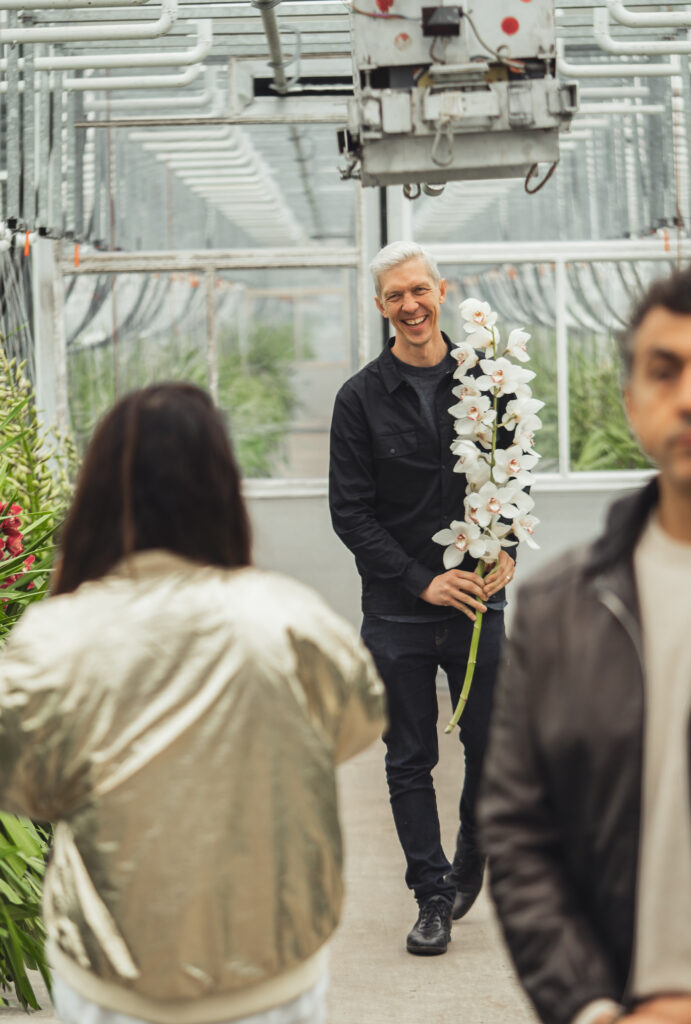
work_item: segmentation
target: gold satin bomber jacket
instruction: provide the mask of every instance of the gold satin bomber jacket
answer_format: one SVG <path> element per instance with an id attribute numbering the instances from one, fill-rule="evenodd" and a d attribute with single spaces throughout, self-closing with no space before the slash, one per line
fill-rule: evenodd
<path id="1" fill-rule="evenodd" d="M 0 656 L 0 808 L 58 824 L 45 886 L 44 907 L 49 939 L 62 958 L 107 984 L 151 1000 L 198 1001 L 237 993 L 287 973 L 316 953 L 336 927 L 342 902 L 342 855 L 334 766 L 379 737 L 384 725 L 384 691 L 370 657 L 355 632 L 310 589 L 284 576 L 251 568 L 229 570 L 197 565 L 161 550 L 138 553 L 106 577 L 29 608 Z"/>

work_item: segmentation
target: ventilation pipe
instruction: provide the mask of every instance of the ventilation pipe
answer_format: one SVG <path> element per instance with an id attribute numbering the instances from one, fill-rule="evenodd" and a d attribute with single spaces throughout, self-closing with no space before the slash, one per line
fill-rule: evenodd
<path id="1" fill-rule="evenodd" d="M 16 27 L 0 29 L 0 43 L 16 44 L 57 43 L 128 40 L 157 38 L 169 32 L 177 18 L 177 0 L 162 0 L 162 11 L 160 17 L 153 23 L 113 23 L 72 27 L 65 25 L 50 27 L 43 26 L 22 28 Z"/>
<path id="2" fill-rule="evenodd" d="M 650 77 L 669 77 L 679 74 L 679 64 L 672 59 L 669 63 L 654 64 L 650 63 L 599 63 L 575 64 L 567 61 L 565 57 L 564 39 L 556 39 L 556 67 L 558 72 L 566 77 L 603 78 Z"/>
<path id="3" fill-rule="evenodd" d="M 691 27 L 691 12 L 686 11 L 678 12 L 665 11 L 657 12 L 634 12 L 627 10 L 621 0 L 606 0 L 607 10 L 618 23 L 631 27 L 658 27 L 662 28 L 679 27 Z"/>
<path id="4" fill-rule="evenodd" d="M 125 98 L 93 99 L 85 98 L 84 105 L 86 110 L 96 112 L 118 110 L 130 110 L 150 112 L 152 108 L 158 109 L 202 108 L 212 103 L 216 98 L 216 76 L 214 68 L 205 67 L 205 89 L 200 93 L 177 97 Z"/>
<path id="5" fill-rule="evenodd" d="M 579 106 L 577 114 L 591 115 L 610 114 L 628 114 L 632 113 L 648 115 L 663 114 L 667 112 L 667 108 L 662 104 L 634 105 L 626 103 L 604 103 L 602 104 L 583 104 Z"/>
<path id="6" fill-rule="evenodd" d="M 125 7 L 143 6 L 149 0 L 59 0 L 59 7 L 55 0 L 0 0 L 0 10 L 24 11 L 39 10 L 56 10 L 86 8 Z"/>
<path id="7" fill-rule="evenodd" d="M 85 78 L 64 78 L 64 89 L 71 91 L 105 91 L 127 89 L 137 89 L 182 88 L 194 81 L 199 77 L 203 69 L 203 64 L 195 64 L 179 75 L 138 75 L 114 77 L 96 76 Z"/>
<path id="8" fill-rule="evenodd" d="M 613 86 L 611 87 L 584 87 L 579 89 L 579 99 L 600 99 L 615 100 L 621 98 L 648 98 L 650 90 L 646 87 L 642 86 L 623 86 L 617 87 Z"/>
<path id="9" fill-rule="evenodd" d="M 595 41 L 600 48 L 608 53 L 618 55 L 632 55 L 651 56 L 667 54 L 691 54 L 691 41 L 673 40 L 656 40 L 629 42 L 613 39 L 609 33 L 609 14 L 608 9 L 597 8 L 593 13 L 593 25 Z"/>

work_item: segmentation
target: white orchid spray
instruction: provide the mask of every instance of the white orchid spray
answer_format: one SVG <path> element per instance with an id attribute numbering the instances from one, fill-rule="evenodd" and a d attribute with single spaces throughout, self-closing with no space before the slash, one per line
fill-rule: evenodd
<path id="1" fill-rule="evenodd" d="M 475 572 L 482 578 L 487 567 L 497 561 L 500 551 L 521 541 L 536 549 L 533 533 L 539 521 L 532 513 L 534 501 L 525 489 L 533 483 L 533 471 L 540 457 L 534 449 L 534 434 L 542 425 L 538 413 L 545 404 L 533 398 L 529 383 L 536 375 L 522 365 L 529 361 L 527 346 L 530 335 L 522 329 L 512 330 L 503 346 L 496 323 L 497 315 L 487 303 L 469 297 L 460 306 L 466 337 L 451 353 L 458 363 L 454 376 L 458 383 L 451 391 L 458 402 L 448 410 L 454 418 L 455 434 L 451 449 L 457 460 L 453 470 L 466 476 L 467 484 L 463 518 L 435 534 L 432 541 L 444 546 L 443 563 L 447 570 L 458 567 L 467 555 L 479 561 Z M 478 613 L 475 619 L 465 679 L 457 706 L 445 731 L 450 734 L 459 721 L 467 701 L 474 674 L 484 614 Z M 507 448 L 497 447 L 499 427 L 512 438 Z"/>

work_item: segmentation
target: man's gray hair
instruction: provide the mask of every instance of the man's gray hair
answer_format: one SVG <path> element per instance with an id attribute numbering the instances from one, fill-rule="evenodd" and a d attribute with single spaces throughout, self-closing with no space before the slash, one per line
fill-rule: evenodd
<path id="1" fill-rule="evenodd" d="M 398 241 L 388 245 L 380 250 L 371 262 L 369 268 L 372 275 L 377 297 L 381 300 L 382 296 L 380 280 L 381 274 L 411 259 L 422 258 L 425 262 L 432 279 L 437 283 L 442 279 L 436 262 L 429 252 L 422 246 L 412 241 Z"/>

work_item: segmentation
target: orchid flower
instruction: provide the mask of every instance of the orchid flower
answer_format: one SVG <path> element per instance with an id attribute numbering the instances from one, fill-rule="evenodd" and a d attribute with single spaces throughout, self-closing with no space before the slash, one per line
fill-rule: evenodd
<path id="1" fill-rule="evenodd" d="M 499 333 L 495 328 L 489 329 L 484 327 L 474 328 L 471 324 L 465 323 L 464 328 L 468 333 L 465 341 L 476 349 L 492 354 L 496 346 L 499 342 Z"/>
<path id="2" fill-rule="evenodd" d="M 458 363 L 458 367 L 463 373 L 477 365 L 479 358 L 477 351 L 468 341 L 464 341 L 451 351 L 452 358 L 456 359 Z"/>
<path id="3" fill-rule="evenodd" d="M 435 534 L 432 541 L 444 545 L 443 564 L 447 570 L 459 566 L 467 554 L 478 561 L 476 571 L 481 578 L 487 566 L 497 560 L 502 549 L 524 540 L 529 547 L 537 547 L 532 537 L 538 519 L 532 514 L 534 499 L 523 489 L 533 482 L 532 471 L 540 457 L 533 451 L 534 432 L 542 426 L 538 414 L 545 404 L 533 398 L 529 383 L 536 376 L 533 372 L 511 361 L 528 362 L 527 342 L 530 335 L 521 328 L 511 331 L 503 350 L 496 324 L 497 316 L 488 303 L 469 297 L 460 306 L 466 338 L 451 353 L 458 364 L 453 375 L 458 384 L 451 389 L 458 402 L 448 410 L 454 418 L 455 437 L 450 447 L 457 460 L 453 470 L 466 476 L 464 518 Z M 459 720 L 467 699 L 474 673 L 483 615 L 479 612 L 475 617 L 466 673 L 459 701 L 445 732 L 450 733 Z M 507 448 L 497 447 L 498 426 L 514 433 Z M 506 396 L 513 396 L 498 422 L 498 400 Z M 482 373 L 477 376 L 470 374 L 478 364 Z"/>
<path id="4" fill-rule="evenodd" d="M 539 545 L 534 541 L 533 536 L 535 526 L 540 522 L 539 518 L 527 513 L 520 515 L 513 520 L 513 531 L 518 540 L 527 544 L 527 546 L 533 549 L 538 549 Z"/>
<path id="5" fill-rule="evenodd" d="M 521 362 L 528 362 L 530 357 L 528 353 L 526 344 L 530 337 L 530 335 L 522 329 L 514 329 L 509 335 L 504 354 L 519 360 Z"/>
<path id="6" fill-rule="evenodd" d="M 536 399 L 525 397 L 520 397 L 507 403 L 506 412 L 501 425 L 508 430 L 513 430 L 528 416 L 533 416 L 544 407 L 544 403 Z"/>
<path id="7" fill-rule="evenodd" d="M 492 311 L 489 303 L 480 301 L 473 298 L 469 298 L 460 304 L 459 308 L 463 319 L 474 326 L 470 330 L 480 327 L 492 328 L 496 322 L 497 318 L 497 313 Z"/>
<path id="8" fill-rule="evenodd" d="M 534 372 L 525 369 L 512 363 L 503 356 L 496 359 L 484 359 L 480 361 L 480 366 L 485 374 L 477 379 L 477 385 L 482 391 L 491 390 L 496 397 L 515 393 L 518 386 L 526 384 L 535 377 Z"/>
<path id="9" fill-rule="evenodd" d="M 495 460 L 493 470 L 494 479 L 498 483 L 504 483 L 510 478 L 514 478 L 522 486 L 530 486 L 535 480 L 529 471 L 538 463 L 540 457 L 535 453 L 526 453 L 516 444 L 507 449 L 498 449 L 495 453 Z"/>
<path id="10" fill-rule="evenodd" d="M 463 375 L 459 379 L 459 384 L 452 388 L 452 394 L 460 399 L 469 396 L 479 396 L 483 393 L 477 385 L 477 378 Z"/>
<path id="11" fill-rule="evenodd" d="M 542 427 L 542 422 L 538 416 L 529 414 L 523 419 L 515 425 L 514 443 L 527 452 L 532 450 L 534 446 L 534 432 Z"/>
<path id="12" fill-rule="evenodd" d="M 466 496 L 465 503 L 468 517 L 480 526 L 484 528 L 489 526 L 494 517 L 504 516 L 506 518 L 513 518 L 518 510 L 512 503 L 516 493 L 515 488 L 500 488 L 490 480 L 476 492 L 471 493 Z"/>
<path id="13" fill-rule="evenodd" d="M 473 558 L 479 558 L 483 556 L 486 546 L 481 530 L 477 525 L 463 521 L 453 521 L 449 529 L 442 529 L 434 535 L 432 539 L 435 543 L 447 545 L 443 557 L 443 562 L 446 570 L 459 566 L 468 552 Z"/>
<path id="14" fill-rule="evenodd" d="M 470 395 L 461 399 L 459 403 L 448 411 L 456 417 L 455 429 L 458 434 L 471 434 L 473 425 L 480 423 L 491 425 L 496 417 L 496 412 L 491 406 L 491 398 L 482 395 L 478 396 Z"/>

